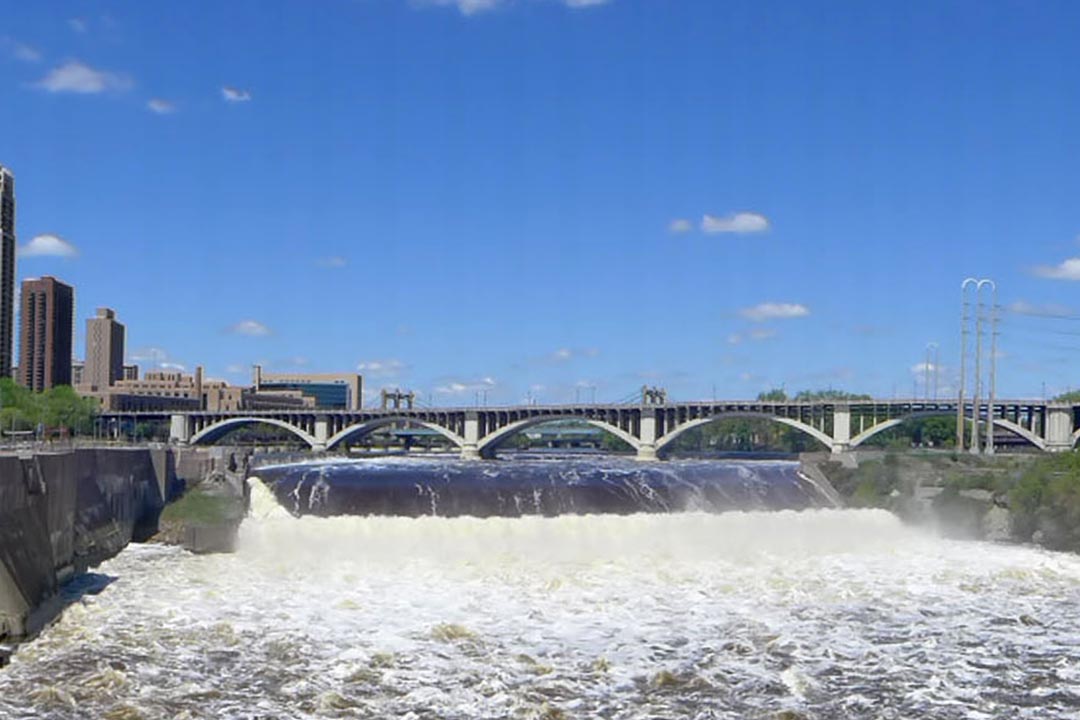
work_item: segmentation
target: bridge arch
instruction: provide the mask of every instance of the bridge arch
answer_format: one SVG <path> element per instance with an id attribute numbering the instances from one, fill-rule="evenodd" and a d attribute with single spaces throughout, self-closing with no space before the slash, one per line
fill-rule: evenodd
<path id="1" fill-rule="evenodd" d="M 854 448 L 880 433 L 898 426 L 909 420 L 944 416 L 954 416 L 955 412 L 918 412 L 881 422 L 852 437 L 849 443 L 849 448 Z M 1020 425 L 1004 418 L 994 418 L 993 422 L 996 427 L 1000 427 L 1009 431 L 1022 438 L 1040 450 L 1047 451 L 1046 441 Z M 1074 442 L 1078 437 L 1074 434 Z M 969 419 L 965 414 L 965 420 Z"/>
<path id="2" fill-rule="evenodd" d="M 564 415 L 545 415 L 528 418 L 513 422 L 486 435 L 477 443 L 477 449 L 482 457 L 490 457 L 495 451 L 501 442 L 529 427 L 555 422 L 571 420 L 587 424 L 609 433 L 631 446 L 635 451 L 639 450 L 642 444 L 640 440 L 629 433 L 616 426 L 603 421 L 572 414 Z"/>
<path id="3" fill-rule="evenodd" d="M 210 425 L 196 433 L 190 438 L 189 443 L 194 446 L 203 443 L 212 443 L 230 431 L 244 425 L 254 425 L 263 424 L 275 426 L 286 430 L 301 439 L 312 448 L 317 448 L 319 444 L 316 438 L 292 424 L 279 419 L 268 417 L 237 417 L 219 421 Z"/>
<path id="4" fill-rule="evenodd" d="M 327 450 L 332 449 L 342 442 L 352 438 L 360 438 L 372 433 L 380 428 L 395 424 L 402 423 L 419 426 L 438 433 L 446 438 L 458 448 L 462 448 L 465 444 L 465 439 L 448 429 L 437 424 L 403 416 L 390 416 L 361 422 L 345 428 L 328 439 L 326 446 Z"/>
<path id="5" fill-rule="evenodd" d="M 680 425 L 656 440 L 656 451 L 660 453 L 682 434 L 692 429 L 711 423 L 727 419 L 742 418 L 760 418 L 783 424 L 801 431 L 823 444 L 827 448 L 832 449 L 835 443 L 832 437 L 808 424 L 788 418 L 771 415 L 765 413 L 745 412 L 733 412 L 715 415 L 711 417 L 694 419 Z"/>

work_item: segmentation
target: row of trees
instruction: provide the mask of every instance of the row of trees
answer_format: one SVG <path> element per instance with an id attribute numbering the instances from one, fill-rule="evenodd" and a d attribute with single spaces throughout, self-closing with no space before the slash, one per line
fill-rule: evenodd
<path id="1" fill-rule="evenodd" d="M 89 434 L 93 432 L 98 405 L 96 400 L 79 396 L 70 386 L 59 386 L 40 393 L 34 393 L 9 378 L 0 378 L 0 430 L 7 432 L 65 431 L 72 434 Z"/>
<path id="2" fill-rule="evenodd" d="M 763 402 L 812 402 L 835 401 L 856 401 L 871 400 L 873 396 L 866 394 L 852 393 L 831 388 L 818 390 L 802 390 L 789 397 L 784 388 L 774 388 L 758 394 L 757 399 Z"/>

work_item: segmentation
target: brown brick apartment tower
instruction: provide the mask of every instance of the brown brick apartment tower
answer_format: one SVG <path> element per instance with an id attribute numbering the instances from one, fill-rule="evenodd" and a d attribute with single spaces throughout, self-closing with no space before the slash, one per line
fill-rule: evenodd
<path id="1" fill-rule="evenodd" d="M 74 305 L 74 289 L 49 275 L 38 279 L 23 280 L 21 294 L 20 333 L 18 379 L 21 384 L 37 392 L 60 385 L 70 385 L 72 380 L 72 360 Z"/>

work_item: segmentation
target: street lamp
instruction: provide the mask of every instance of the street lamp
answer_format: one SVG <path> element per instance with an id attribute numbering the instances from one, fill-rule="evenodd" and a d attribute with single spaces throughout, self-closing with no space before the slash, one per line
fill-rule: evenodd
<path id="1" fill-rule="evenodd" d="M 990 280 L 985 280 L 991 287 L 990 321 L 991 325 L 990 366 L 988 401 L 986 443 L 985 452 L 990 455 L 994 454 L 994 411 L 996 374 L 996 342 L 998 333 L 997 328 L 998 319 L 996 293 L 996 284 Z"/>
<path id="2" fill-rule="evenodd" d="M 926 356 L 924 364 L 924 393 L 926 401 L 937 400 L 938 362 L 938 343 L 934 342 L 929 342 L 926 346 Z M 933 373 L 933 391 L 931 395 L 931 370 Z"/>
<path id="3" fill-rule="evenodd" d="M 988 429 L 986 441 L 988 452 L 993 453 L 994 382 L 996 365 L 996 285 L 992 279 L 966 278 L 961 285 L 962 302 L 961 325 L 961 357 L 959 391 L 957 414 L 957 448 L 963 451 L 964 389 L 966 369 L 968 322 L 968 311 L 967 288 L 971 286 L 975 287 L 975 324 L 976 328 L 974 385 L 972 399 L 972 423 L 970 451 L 973 455 L 981 452 L 978 427 L 981 415 L 980 401 L 983 324 L 986 318 L 986 307 L 982 298 L 982 287 L 989 286 L 991 293 L 991 331 L 992 337 L 989 403 L 987 419 Z"/>
<path id="4" fill-rule="evenodd" d="M 969 303 L 967 297 L 967 288 L 972 285 L 977 286 L 979 281 L 969 277 L 964 280 L 961 285 L 961 328 L 960 361 L 958 398 L 956 440 L 957 449 L 962 451 L 964 447 L 964 413 L 966 370 L 967 340 L 968 330 L 968 315 Z"/>

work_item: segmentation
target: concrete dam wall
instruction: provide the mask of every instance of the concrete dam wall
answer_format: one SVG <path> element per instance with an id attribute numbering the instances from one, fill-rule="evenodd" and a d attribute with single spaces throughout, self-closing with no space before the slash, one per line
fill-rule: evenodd
<path id="1" fill-rule="evenodd" d="M 176 457 L 172 449 L 82 449 L 59 453 L 43 453 L 30 456 L 0 456 L 0 640 L 20 638 L 35 632 L 53 615 L 59 588 L 66 580 L 117 554 L 130 542 L 144 540 L 156 532 L 158 518 L 176 483 Z"/>

